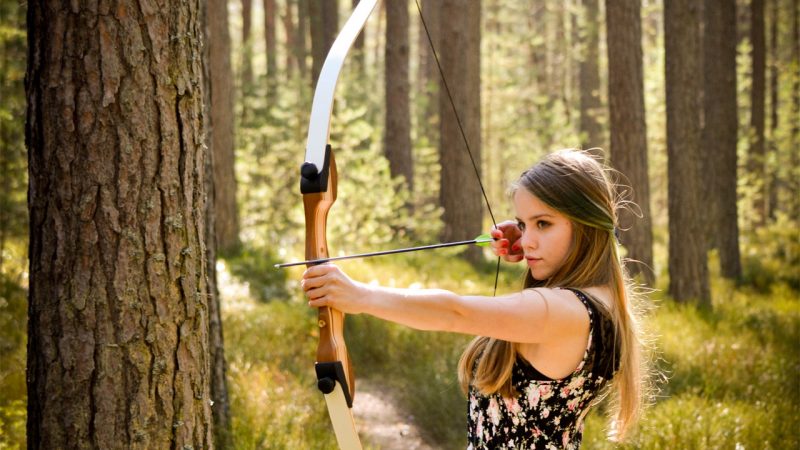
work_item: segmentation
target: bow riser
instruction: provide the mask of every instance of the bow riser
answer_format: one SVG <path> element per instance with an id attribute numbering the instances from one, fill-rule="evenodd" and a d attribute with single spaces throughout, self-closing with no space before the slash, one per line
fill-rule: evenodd
<path id="1" fill-rule="evenodd" d="M 337 175 L 335 159 L 331 151 L 327 148 L 323 172 L 314 176 L 304 177 L 305 181 L 313 181 L 319 179 L 326 179 L 327 183 L 324 189 L 319 192 L 307 193 L 303 195 L 306 229 L 306 259 L 323 259 L 329 256 L 326 235 L 327 216 L 336 199 L 337 193 Z M 344 314 L 328 307 L 320 307 L 318 314 L 318 323 L 320 335 L 316 359 L 317 363 L 330 363 L 341 362 L 345 378 L 345 395 L 348 399 L 348 403 L 351 407 L 355 391 L 355 383 L 343 333 L 344 327 Z"/>
<path id="2" fill-rule="evenodd" d="M 301 190 L 303 194 L 306 224 L 306 260 L 327 258 L 326 223 L 328 212 L 336 198 L 336 168 L 332 150 L 328 142 L 335 89 L 344 60 L 350 48 L 377 4 L 379 0 L 361 0 L 358 4 L 333 43 L 320 72 L 314 95 L 306 147 L 305 162 L 301 168 Z M 344 314 L 328 307 L 321 307 L 318 314 L 318 323 L 320 335 L 315 368 L 317 373 L 319 390 L 323 391 L 339 447 L 344 450 L 360 450 L 361 446 L 351 411 L 354 392 L 354 377 L 343 336 Z"/>

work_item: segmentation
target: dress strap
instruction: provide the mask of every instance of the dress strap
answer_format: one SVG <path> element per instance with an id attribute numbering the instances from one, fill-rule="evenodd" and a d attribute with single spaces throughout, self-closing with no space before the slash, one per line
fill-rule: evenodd
<path id="1" fill-rule="evenodd" d="M 620 351 L 616 328 L 607 307 L 598 300 L 575 288 L 566 288 L 574 293 L 586 307 L 589 312 L 590 320 L 590 330 L 591 350 L 586 369 L 609 380 L 619 367 L 619 360 Z"/>

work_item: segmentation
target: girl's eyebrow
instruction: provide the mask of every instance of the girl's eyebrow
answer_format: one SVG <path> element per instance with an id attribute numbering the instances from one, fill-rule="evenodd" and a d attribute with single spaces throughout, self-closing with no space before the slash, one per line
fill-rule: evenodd
<path id="1" fill-rule="evenodd" d="M 527 219 L 529 221 L 533 221 L 540 218 L 545 217 L 552 217 L 554 216 L 548 213 L 542 213 L 540 214 L 536 214 L 532 216 Z M 518 221 L 524 221 L 518 217 L 514 218 Z"/>

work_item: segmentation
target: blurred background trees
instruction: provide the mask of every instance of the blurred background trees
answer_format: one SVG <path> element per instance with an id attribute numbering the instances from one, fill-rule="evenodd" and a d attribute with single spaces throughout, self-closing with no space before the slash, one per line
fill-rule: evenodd
<path id="1" fill-rule="evenodd" d="M 497 220 L 513 216 L 505 194 L 510 182 L 547 152 L 566 147 L 601 148 L 610 165 L 621 171 L 629 198 L 639 205 L 621 215 L 622 240 L 633 271 L 644 284 L 666 290 L 673 301 L 714 308 L 728 300 L 713 294 L 716 277 L 766 292 L 778 283 L 800 290 L 800 43 L 799 6 L 795 0 L 615 1 L 420 0 L 422 10 Z M 213 297 L 217 254 L 231 272 L 247 281 L 253 297 L 265 301 L 290 299 L 293 286 L 272 263 L 302 257 L 303 217 L 296 176 L 304 151 L 313 88 L 328 48 L 357 0 L 230 0 L 206 4 L 206 96 L 207 166 L 214 176 L 205 189 L 209 199 L 209 295 Z M 491 224 L 460 134 L 414 1 L 386 0 L 376 10 L 348 58 L 337 89 L 330 138 L 340 171 L 340 194 L 328 221 L 331 255 L 474 237 Z M 0 0 L 0 288 L 0 437 L 20 434 L 20 404 L 25 394 L 25 332 L 18 324 L 25 320 L 28 283 L 28 156 L 25 145 L 25 76 L 28 44 L 25 3 Z M 489 271 L 485 255 L 475 248 L 461 254 L 479 271 Z M 221 321 L 217 321 L 216 345 L 222 346 Z M 234 347 L 244 340 L 234 329 Z"/>

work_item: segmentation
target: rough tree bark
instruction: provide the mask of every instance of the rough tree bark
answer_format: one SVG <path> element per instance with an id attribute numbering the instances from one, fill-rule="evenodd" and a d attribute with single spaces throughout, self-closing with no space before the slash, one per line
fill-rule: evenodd
<path id="1" fill-rule="evenodd" d="M 615 168 L 624 174 L 631 188 L 630 197 L 638 206 L 639 211 L 623 210 L 620 215 L 621 241 L 628 250 L 628 257 L 638 262 L 628 266 L 632 275 L 642 274 L 650 287 L 654 284 L 652 220 L 650 212 L 650 198 L 647 149 L 647 133 L 645 119 L 643 67 L 641 36 L 641 0 L 621 0 L 606 2 L 607 30 L 607 47 L 609 66 L 609 85 L 608 90 L 610 121 L 611 158 Z M 641 218 L 634 213 L 641 212 Z"/>
<path id="2" fill-rule="evenodd" d="M 413 167 L 411 141 L 411 127 L 409 97 L 410 90 L 409 73 L 409 18 L 408 3 L 404 0 L 386 0 L 387 8 L 386 13 L 387 19 L 385 57 L 385 96 L 386 104 L 384 146 L 384 153 L 389 162 L 392 177 L 403 176 L 405 180 L 406 187 L 413 193 Z"/>
<path id="3" fill-rule="evenodd" d="M 700 202 L 700 149 L 701 142 L 699 93 L 701 88 L 700 63 L 700 5 L 693 0 L 666 0 L 664 10 L 665 30 L 666 84 L 668 171 L 669 249 L 668 265 L 670 278 L 669 292 L 675 300 L 680 302 L 695 301 L 707 308 L 711 307 L 706 252 L 707 246 L 702 222 L 703 206 Z"/>
<path id="4" fill-rule="evenodd" d="M 736 70 L 736 40 L 729 38 L 736 35 L 736 0 L 706 0 L 704 11 L 704 34 L 703 38 L 704 58 L 704 114 L 702 140 L 705 157 L 708 162 L 703 178 L 706 182 L 705 195 L 709 243 L 718 249 L 722 276 L 735 280 L 741 277 L 737 201 L 737 138 L 738 134 Z"/>
<path id="5" fill-rule="evenodd" d="M 441 17 L 448 20 L 440 20 L 440 56 L 445 78 L 449 86 L 471 150 L 479 171 L 481 162 L 480 87 L 480 3 L 470 0 L 443 0 L 441 4 Z M 465 147 L 453 109 L 443 89 L 439 99 L 440 123 L 440 150 L 441 174 L 440 203 L 444 210 L 443 215 L 444 226 L 443 237 L 445 241 L 467 240 L 481 233 L 483 212 L 483 199 L 475 172 Z M 483 255 L 478 247 L 471 245 L 464 255 L 472 262 L 479 262 Z"/>
<path id="6" fill-rule="evenodd" d="M 212 429 L 205 246 L 203 120 L 202 26 L 199 2 L 186 2 L 163 8 L 133 0 L 123 0 L 110 5 L 34 1 L 28 3 L 29 54 L 26 87 L 28 100 L 26 142 L 29 150 L 30 270 L 28 358 L 28 449 L 108 448 L 213 448 Z"/>

